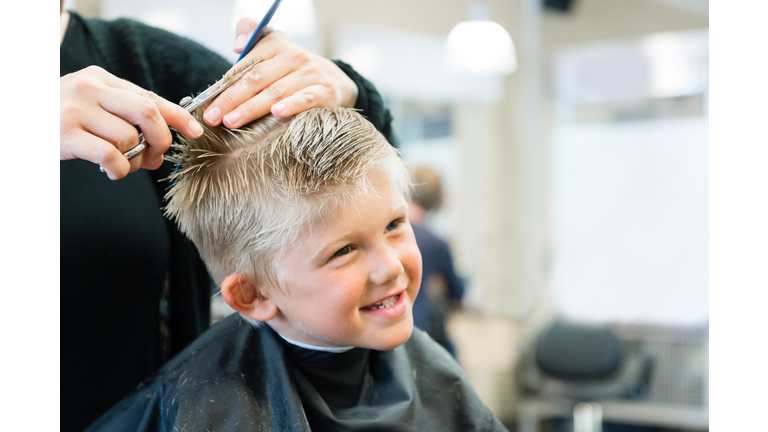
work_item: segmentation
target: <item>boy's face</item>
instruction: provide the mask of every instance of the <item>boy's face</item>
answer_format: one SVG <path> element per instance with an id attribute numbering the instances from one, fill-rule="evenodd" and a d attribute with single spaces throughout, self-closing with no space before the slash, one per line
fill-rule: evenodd
<path id="1" fill-rule="evenodd" d="M 390 350 L 404 343 L 410 336 L 413 327 L 412 306 L 418 292 L 421 279 L 422 262 L 412 229 L 406 218 L 407 203 L 389 174 L 383 170 L 375 168 L 367 174 L 379 197 L 365 196 L 338 209 L 335 216 L 305 232 L 303 245 L 296 249 L 288 248 L 280 260 L 284 292 L 272 288 L 266 293 L 278 308 L 277 316 L 268 323 L 283 336 L 297 341 L 320 346 L 352 346 L 383 350 Z"/>

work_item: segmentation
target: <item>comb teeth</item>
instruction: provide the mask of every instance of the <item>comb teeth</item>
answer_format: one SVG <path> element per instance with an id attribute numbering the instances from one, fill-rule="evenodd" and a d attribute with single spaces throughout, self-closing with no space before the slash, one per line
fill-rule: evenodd
<path id="1" fill-rule="evenodd" d="M 277 27 L 282 19 L 284 13 L 283 9 L 278 8 L 272 16 L 269 21 L 266 25 L 264 29 L 264 38 L 272 32 L 272 31 L 279 30 Z"/>

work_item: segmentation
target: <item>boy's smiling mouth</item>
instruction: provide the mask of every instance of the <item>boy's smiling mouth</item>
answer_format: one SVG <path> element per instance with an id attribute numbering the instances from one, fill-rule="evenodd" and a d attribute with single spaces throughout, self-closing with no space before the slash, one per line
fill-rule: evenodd
<path id="1" fill-rule="evenodd" d="M 400 294 L 394 296 L 365 307 L 362 309 L 375 310 L 381 309 L 388 308 L 394 305 L 399 298 Z"/>
<path id="2" fill-rule="evenodd" d="M 395 315 L 401 315 L 405 310 L 404 298 L 405 290 L 403 290 L 393 295 L 361 308 L 361 311 L 370 312 L 386 312 L 387 315 L 391 315 L 395 312 Z"/>

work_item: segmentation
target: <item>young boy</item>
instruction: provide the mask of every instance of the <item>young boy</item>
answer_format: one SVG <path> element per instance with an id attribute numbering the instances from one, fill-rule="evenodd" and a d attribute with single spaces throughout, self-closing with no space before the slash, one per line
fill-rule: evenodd
<path id="1" fill-rule="evenodd" d="M 92 426 L 89 430 L 130 431 L 489 431 L 506 430 L 478 398 L 449 354 L 419 330 L 413 331 L 412 305 L 421 281 L 421 258 L 406 213 L 411 186 L 407 170 L 395 151 L 368 121 L 351 109 L 313 109 L 285 120 L 267 116 L 237 131 L 214 127 L 188 145 L 169 191 L 167 212 L 194 242 L 227 303 L 238 312 L 214 326 Z"/>

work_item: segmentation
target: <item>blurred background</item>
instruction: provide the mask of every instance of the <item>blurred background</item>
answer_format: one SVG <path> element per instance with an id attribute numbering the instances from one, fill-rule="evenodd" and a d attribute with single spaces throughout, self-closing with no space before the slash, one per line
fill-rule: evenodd
<path id="1" fill-rule="evenodd" d="M 707 0 L 418 0 L 285 0 L 278 27 L 305 49 L 348 63 L 376 85 L 391 110 L 404 159 L 414 168 L 428 168 L 439 175 L 442 201 L 423 215 L 422 226 L 449 245 L 455 270 L 465 292 L 460 300 L 451 297 L 440 280 L 423 284 L 421 296 L 432 296 L 457 359 L 481 398 L 511 430 L 595 431 L 708 430 L 708 95 L 709 9 Z M 66 0 L 65 9 L 105 19 L 128 17 L 189 37 L 232 61 L 235 22 L 242 16 L 261 17 L 271 2 L 258 0 Z M 214 320 L 230 312 L 222 302 L 214 301 Z"/>

